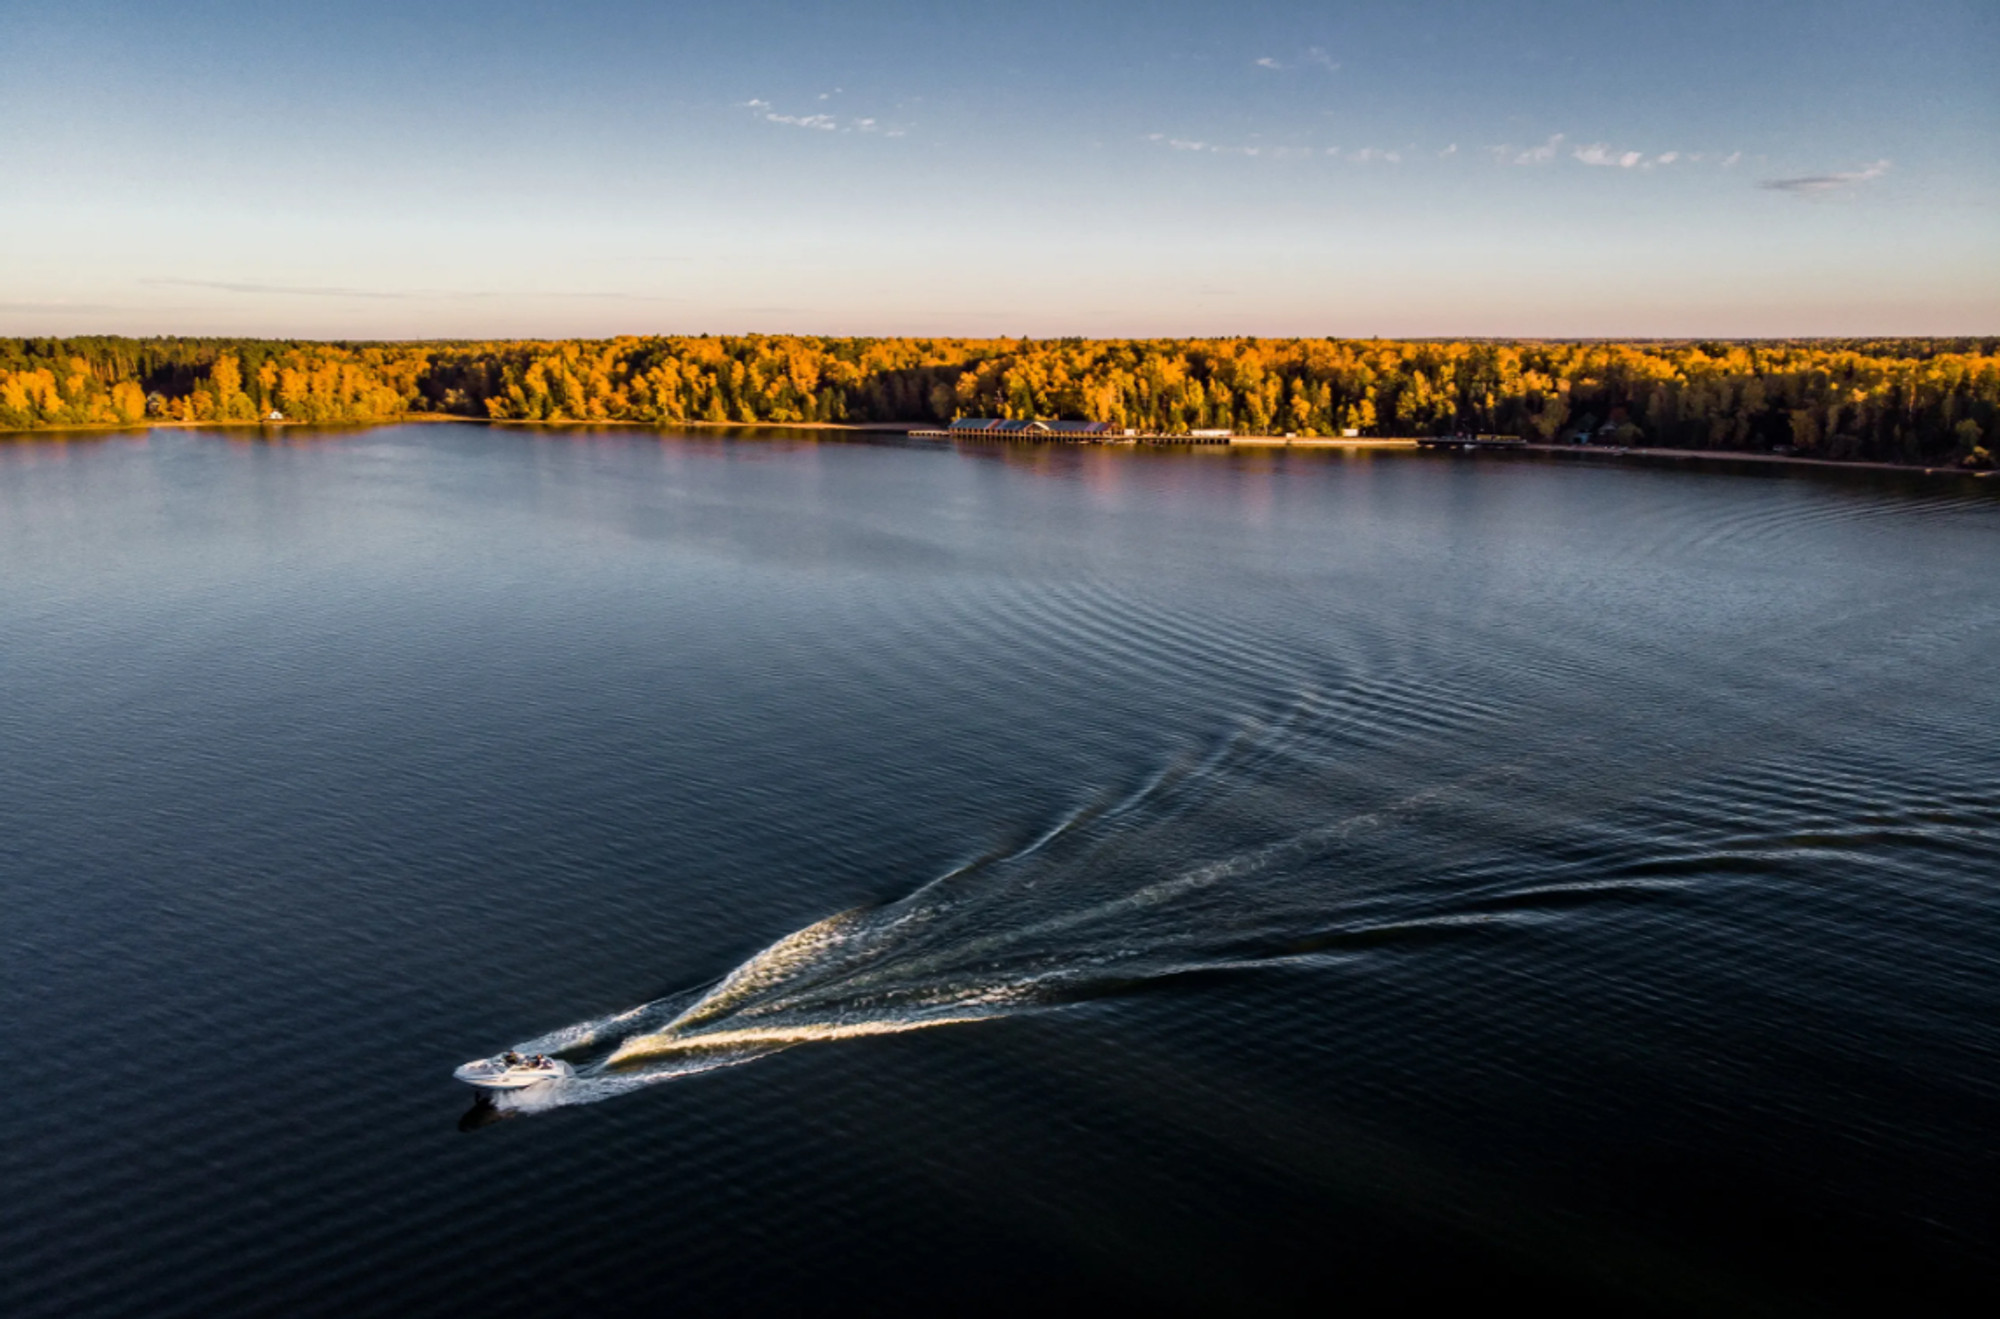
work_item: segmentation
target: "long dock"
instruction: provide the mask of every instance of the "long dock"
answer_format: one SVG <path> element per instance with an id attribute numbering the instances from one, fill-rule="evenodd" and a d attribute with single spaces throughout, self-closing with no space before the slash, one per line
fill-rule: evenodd
<path id="1" fill-rule="evenodd" d="M 1168 444 L 1227 445 L 1233 442 L 1230 437 L 1200 436 L 1152 432 L 1104 433 L 1017 431 L 1001 432 L 931 428 L 914 428 L 906 432 L 911 438 L 952 439 L 991 442 L 1048 442 L 1078 444 Z"/>
<path id="2" fill-rule="evenodd" d="M 1599 459 L 1631 458 L 1750 463 L 1995 479 L 2000 481 L 2000 471 L 1843 460 L 1732 450 L 1707 450 L 1532 442 L 1513 437 L 1487 434 L 1404 437 L 1241 435 L 1206 437 L 1150 432 L 1141 434 L 983 433 L 954 432 L 933 427 L 905 429 L 903 433 L 916 438 L 961 439 L 1012 442 L 1027 439 L 1075 444 L 1129 444 L 1231 446 L 1250 448 L 1418 449 L 1448 451 L 1511 451 Z M 904 430 L 901 426 L 876 426 L 867 428 Z"/>
<path id="3" fill-rule="evenodd" d="M 1524 450 L 1529 447 L 1525 441 L 1516 437 L 1493 435 L 1448 435 L 1418 438 L 1415 442 L 1417 447 L 1428 449 L 1498 450 Z"/>

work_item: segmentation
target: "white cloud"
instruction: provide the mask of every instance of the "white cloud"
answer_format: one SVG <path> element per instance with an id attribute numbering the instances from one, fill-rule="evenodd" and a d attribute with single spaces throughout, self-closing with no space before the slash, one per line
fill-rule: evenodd
<path id="1" fill-rule="evenodd" d="M 1640 164 L 1644 158 L 1643 153 L 1636 151 L 1615 152 L 1605 143 L 1594 143 L 1574 149 L 1571 153 L 1573 158 L 1588 166 L 1603 167 L 1632 168 Z"/>
<path id="2" fill-rule="evenodd" d="M 764 121 L 779 125 L 823 132 L 877 134 L 887 137 L 901 137 L 906 135 L 906 128 L 885 126 L 879 119 L 872 117 L 857 117 L 844 121 L 834 115 L 822 112 L 807 114 L 788 114 L 777 112 L 770 101 L 760 98 L 753 98 L 739 104 Z M 838 95 L 841 89 L 837 88 L 831 93 L 823 94 L 817 99 L 824 100 L 830 95 Z"/>
<path id="3" fill-rule="evenodd" d="M 1341 65 L 1321 46 L 1307 47 L 1296 63 L 1289 64 L 1274 57 L 1262 57 L 1254 61 L 1254 66 L 1269 70 L 1283 70 L 1296 68 L 1315 67 L 1331 72 L 1339 69 Z"/>
<path id="4" fill-rule="evenodd" d="M 1441 158 L 1456 155 L 1459 149 L 1458 144 L 1453 143 L 1437 153 Z"/>
<path id="5" fill-rule="evenodd" d="M 1669 150 L 1650 156 L 1643 151 L 1618 149 L 1602 141 L 1571 146 L 1564 152 L 1565 134 L 1554 134 L 1539 146 L 1523 149 L 1511 144 L 1492 145 L 1481 149 L 1493 156 L 1497 163 L 1530 166 L 1551 164 L 1562 154 L 1584 166 L 1645 171 L 1678 163 L 1694 164 L 1711 161 L 1727 169 L 1743 159 L 1741 151 L 1725 157 L 1712 153 Z M 1454 153 L 1454 145 L 1437 154 L 1443 157 Z"/>
<path id="6" fill-rule="evenodd" d="M 1526 149 L 1511 157 L 1511 164 L 1527 166 L 1548 164 L 1554 160 L 1565 135 L 1559 133 L 1553 135 L 1538 147 Z M 1512 148 L 1504 147 L 1496 149 L 1502 153 L 1510 152 Z"/>
<path id="7" fill-rule="evenodd" d="M 1879 160 L 1857 170 L 1824 174 L 1765 180 L 1756 185 L 1761 189 L 1785 192 L 1806 196 L 1822 195 L 1847 189 L 1882 177 L 1892 167 L 1889 160 Z"/>
<path id="8" fill-rule="evenodd" d="M 1733 167 L 1745 158 L 1740 151 L 1724 156 L 1715 152 L 1668 150 L 1650 156 L 1644 151 L 1620 149 L 1601 141 L 1565 147 L 1565 134 L 1555 134 L 1538 146 L 1524 149 L 1512 144 L 1490 145 L 1480 149 L 1492 156 L 1497 163 L 1527 166 L 1538 166 L 1554 163 L 1560 155 L 1588 167 L 1646 171 L 1679 163 L 1690 164 L 1711 163 L 1723 168 Z M 1438 153 L 1440 157 L 1452 155 L 1456 144 Z"/>
<path id="9" fill-rule="evenodd" d="M 1150 133 L 1145 139 L 1178 151 L 1183 151 L 1279 159 L 1314 155 L 1313 148 L 1276 145 L 1231 145 L 1214 143 L 1203 140 L 1171 137 L 1162 133 Z M 1328 154 L 1336 154 L 1337 149 L 1329 149 Z"/>

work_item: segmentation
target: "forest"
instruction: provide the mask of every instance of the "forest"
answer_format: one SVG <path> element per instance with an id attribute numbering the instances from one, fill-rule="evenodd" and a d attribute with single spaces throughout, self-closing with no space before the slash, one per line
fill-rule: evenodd
<path id="1" fill-rule="evenodd" d="M 440 416 L 521 422 L 627 422 L 649 424 L 942 423 L 959 416 L 1093 420 L 1163 434 L 1217 426 L 1264 434 L 1414 436 L 1467 432 L 1704 450 L 1775 451 L 1839 459 L 1990 468 L 2000 447 L 2000 338 L 1723 341 L 1431 341 L 1233 338 L 1156 340 L 868 338 L 744 335 L 526 342 L 323 342 L 249 339 L 96 337 L 0 339 L 0 430 L 254 421 L 278 412 L 287 422 L 348 423 Z"/>

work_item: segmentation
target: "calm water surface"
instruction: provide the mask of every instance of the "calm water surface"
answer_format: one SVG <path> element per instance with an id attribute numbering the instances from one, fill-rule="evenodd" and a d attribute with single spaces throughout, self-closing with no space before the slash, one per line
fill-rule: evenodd
<path id="1" fill-rule="evenodd" d="M 11 1315 L 412 1313 L 1018 1311 L 1059 1300 L 1193 1313 L 1366 1311 L 1423 1297 L 1716 1313 L 2000 1296 L 2000 498 L 1979 483 L 1387 454 L 1144 452 L 485 430 L 467 425 L 254 440 L 207 433 L 0 446 L 0 1010 L 12 1079 L 0 1119 L 0 1307 Z M 472 1109 L 454 1065 L 514 1045 L 566 1050 L 585 1075 L 520 1104 Z"/>

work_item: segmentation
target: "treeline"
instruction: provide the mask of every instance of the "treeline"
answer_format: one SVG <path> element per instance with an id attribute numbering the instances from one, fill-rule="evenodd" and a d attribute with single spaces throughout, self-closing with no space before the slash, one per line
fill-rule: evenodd
<path id="1" fill-rule="evenodd" d="M 543 342 L 334 343 L 196 338 L 0 339 L 0 429 L 177 421 L 250 421 L 276 413 L 296 422 L 368 422 L 424 414 L 527 421 L 682 423 L 941 422 L 965 415 L 1095 420 L 1157 433 L 1226 426 L 1245 433 L 1417 435 L 1475 432 L 1711 450 L 1788 450 L 1841 459 L 1990 466 L 2000 445 L 2000 339 L 1626 342 L 1299 340 L 1004 340 L 726 336 Z"/>

